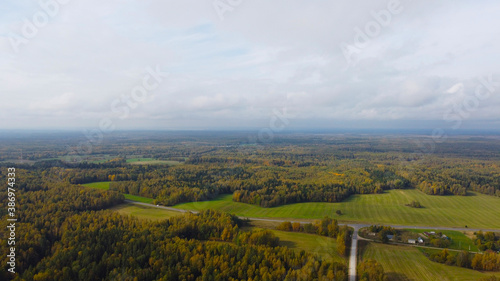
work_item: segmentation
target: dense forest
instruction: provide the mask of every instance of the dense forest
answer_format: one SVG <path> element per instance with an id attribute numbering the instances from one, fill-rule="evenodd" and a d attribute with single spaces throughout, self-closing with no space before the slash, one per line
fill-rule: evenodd
<path id="1" fill-rule="evenodd" d="M 207 210 L 197 214 L 188 214 L 156 222 L 127 217 L 104 209 L 122 202 L 124 196 L 115 191 L 105 191 L 75 186 L 60 180 L 55 173 L 46 173 L 35 170 L 29 171 L 17 168 L 16 173 L 19 177 L 16 186 L 17 211 L 21 214 L 16 229 L 16 276 L 8 272 L 7 256 L 9 249 L 4 238 L 8 236 L 6 225 L 7 214 L 2 210 L 2 223 L 0 233 L 3 245 L 0 249 L 2 268 L 0 280 L 216 280 L 346 280 L 347 270 L 345 265 L 321 260 L 317 256 L 278 246 L 279 239 L 271 232 L 265 230 L 249 232 L 240 231 L 241 221 L 235 216 L 211 210 Z M 6 183 L 6 169 L 1 169 L 0 180 Z M 7 199 L 7 193 L 2 189 L 0 198 L 4 203 Z"/>

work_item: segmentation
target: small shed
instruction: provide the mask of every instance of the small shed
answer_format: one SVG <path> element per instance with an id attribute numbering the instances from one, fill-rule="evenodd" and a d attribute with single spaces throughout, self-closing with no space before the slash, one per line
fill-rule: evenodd
<path id="1" fill-rule="evenodd" d="M 416 240 L 414 239 L 408 239 L 408 243 L 411 244 L 416 244 Z"/>

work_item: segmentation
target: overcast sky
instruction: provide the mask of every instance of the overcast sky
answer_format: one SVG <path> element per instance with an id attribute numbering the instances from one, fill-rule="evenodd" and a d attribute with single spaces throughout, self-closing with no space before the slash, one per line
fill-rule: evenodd
<path id="1" fill-rule="evenodd" d="M 500 4 L 496 1 L 459 1 L 359 0 L 355 1 L 241 0 L 126 1 L 40 0 L 52 4 L 42 7 L 38 1 L 5 0 L 0 11 L 0 128 L 98 128 L 100 122 L 110 123 L 118 129 L 137 129 L 264 128 L 342 128 L 353 127 L 442 128 L 448 130 L 471 128 L 498 129 L 500 124 Z"/>

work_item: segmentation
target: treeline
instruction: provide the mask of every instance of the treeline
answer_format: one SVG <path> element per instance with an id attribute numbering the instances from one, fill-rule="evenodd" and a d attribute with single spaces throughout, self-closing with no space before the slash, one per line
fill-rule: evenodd
<path id="1" fill-rule="evenodd" d="M 500 255 L 490 250 L 485 251 L 484 253 L 472 254 L 466 251 L 464 251 L 457 253 L 453 253 L 445 249 L 440 252 L 429 255 L 429 259 L 433 261 L 459 267 L 470 268 L 475 270 L 492 271 L 500 271 Z"/>
<path id="2" fill-rule="evenodd" d="M 351 241 L 351 233 L 350 229 L 346 225 L 339 227 L 337 220 L 325 216 L 324 218 L 313 223 L 308 223 L 303 225 L 298 222 L 291 223 L 290 221 L 283 222 L 277 226 L 276 230 L 287 231 L 302 232 L 320 235 L 338 239 L 337 240 L 337 250 L 341 256 L 347 255 L 347 249 Z"/>
<path id="3" fill-rule="evenodd" d="M 464 159 L 439 159 L 433 157 L 415 166 L 410 177 L 412 184 L 427 194 L 434 195 L 459 195 L 466 196 L 468 191 L 474 191 L 485 194 L 495 196 L 500 196 L 500 177 L 498 174 L 498 163 L 487 161 Z"/>
<path id="4" fill-rule="evenodd" d="M 478 270 L 491 271 L 496 271 L 500 270 L 500 255 L 497 250 L 500 250 L 500 239 L 496 236 L 494 232 L 485 232 L 479 231 L 475 233 L 476 237 L 473 241 L 477 245 L 479 250 L 484 251 L 484 253 L 479 253 L 475 254 L 464 251 L 458 253 L 451 253 L 446 249 L 440 252 L 429 255 L 429 258 L 434 261 L 441 263 Z"/>
<path id="5" fill-rule="evenodd" d="M 295 184 L 289 183 L 271 187 L 265 187 L 255 191 L 243 190 L 237 190 L 233 192 L 233 201 L 247 203 L 261 206 L 262 207 L 273 207 L 288 204 L 303 202 L 340 202 L 344 200 L 354 193 L 352 189 L 340 184 L 315 185 L 311 184 Z"/>

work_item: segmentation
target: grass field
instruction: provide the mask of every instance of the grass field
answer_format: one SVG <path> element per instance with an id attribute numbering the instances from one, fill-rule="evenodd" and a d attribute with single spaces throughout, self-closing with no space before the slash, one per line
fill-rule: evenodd
<path id="1" fill-rule="evenodd" d="M 110 182 L 108 181 L 104 182 L 98 182 L 83 184 L 81 185 L 83 186 L 95 188 L 103 190 L 108 190 Z M 129 194 L 124 194 L 125 198 L 125 199 L 142 202 L 145 203 L 152 203 L 154 199 L 150 198 L 143 197 Z"/>
<path id="2" fill-rule="evenodd" d="M 153 158 L 129 158 L 131 159 L 127 159 L 126 162 L 133 165 L 150 165 L 157 164 L 174 165 L 178 165 L 182 163 L 178 161 L 168 160 L 157 160 Z"/>
<path id="3" fill-rule="evenodd" d="M 141 219 L 147 219 L 156 220 L 165 219 L 174 216 L 182 215 L 182 213 L 178 212 L 171 211 L 163 209 L 153 208 L 138 205 L 130 204 L 121 204 L 109 209 L 119 213 L 123 215 L 129 215 L 134 216 Z"/>
<path id="4" fill-rule="evenodd" d="M 431 231 L 435 231 L 436 233 L 440 232 L 452 239 L 451 240 L 451 245 L 447 248 L 451 249 L 464 250 L 469 250 L 469 245 L 470 247 L 470 251 L 477 252 L 478 250 L 477 246 L 475 245 L 474 244 L 472 240 L 463 233 L 459 231 L 436 230 L 430 229 L 408 229 L 406 230 L 411 232 L 418 233 L 422 233 L 425 231 L 429 232 Z"/>
<path id="5" fill-rule="evenodd" d="M 104 182 L 96 182 L 84 184 L 81 185 L 83 186 L 90 187 L 99 189 L 104 190 L 108 190 L 109 188 L 110 181 L 106 181 Z"/>
<path id="6" fill-rule="evenodd" d="M 331 260 L 343 263 L 347 262 L 344 258 L 338 255 L 336 239 L 331 238 L 312 234 L 294 232 L 278 231 L 280 230 L 268 229 L 271 231 L 280 239 L 280 246 L 286 246 L 289 248 L 299 250 L 303 250 L 307 252 L 318 254 L 322 259 L 327 260 Z M 250 227 L 246 227 L 241 230 L 260 229 L 262 228 Z"/>
<path id="7" fill-rule="evenodd" d="M 385 244 L 369 243 L 364 250 L 362 255 L 362 259 L 372 258 L 381 263 L 385 271 L 388 275 L 388 281 L 397 280 L 420 280 L 424 281 L 447 280 L 476 280 L 491 275 L 495 273 L 484 273 L 470 269 L 449 266 L 431 261 L 421 253 L 418 249 L 411 247 L 389 245 Z"/>
<path id="8" fill-rule="evenodd" d="M 435 196 L 427 195 L 417 190 L 391 190 L 382 194 L 354 195 L 344 202 L 336 203 L 299 203 L 270 208 L 264 208 L 257 206 L 243 203 L 233 202 L 231 195 L 222 195 L 211 201 L 186 203 L 175 206 L 177 208 L 196 210 L 211 208 L 226 211 L 237 215 L 251 217 L 310 219 L 322 218 L 326 215 L 345 221 L 355 221 L 382 224 L 420 225 L 456 227 L 463 227 L 467 225 L 471 228 L 495 228 L 500 229 L 500 198 L 476 193 L 470 196 Z M 426 208 L 411 208 L 404 205 L 412 201 L 418 201 Z M 344 214 L 340 216 L 335 214 L 335 211 L 340 209 Z"/>
<path id="9" fill-rule="evenodd" d="M 143 197 L 129 194 L 124 194 L 125 199 L 136 201 L 144 203 L 149 203 L 151 204 L 154 200 L 155 199 Z"/>

